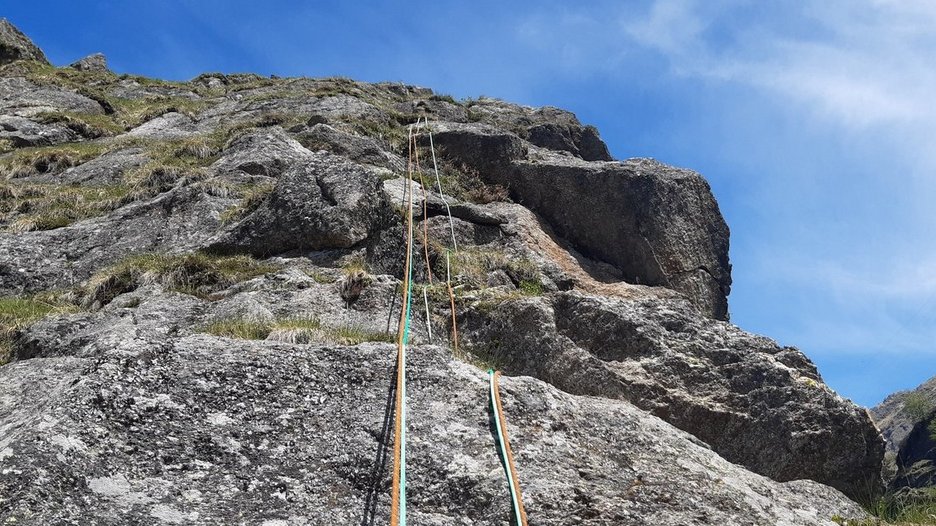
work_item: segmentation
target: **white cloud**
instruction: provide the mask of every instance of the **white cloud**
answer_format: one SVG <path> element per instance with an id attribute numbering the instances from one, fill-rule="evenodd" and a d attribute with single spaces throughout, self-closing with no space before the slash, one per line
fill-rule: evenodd
<path id="1" fill-rule="evenodd" d="M 590 11 L 538 13 L 519 25 L 521 39 L 540 48 L 552 48 L 561 59 L 564 67 L 583 71 L 614 72 L 604 57 L 630 55 L 637 47 L 659 52 L 676 74 L 746 84 L 770 91 L 796 102 L 811 105 L 817 113 L 839 121 L 842 126 L 861 129 L 880 124 L 899 123 L 932 126 L 936 119 L 936 106 L 930 102 L 936 86 L 936 73 L 931 66 L 936 49 L 936 2 L 896 0 L 835 0 L 817 3 L 804 3 L 784 11 L 744 1 L 656 0 L 639 9 L 632 3 L 603 5 Z"/>

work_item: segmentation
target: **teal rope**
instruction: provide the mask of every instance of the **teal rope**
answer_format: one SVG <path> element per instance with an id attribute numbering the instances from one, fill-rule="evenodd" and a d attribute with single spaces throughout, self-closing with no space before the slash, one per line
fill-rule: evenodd
<path id="1" fill-rule="evenodd" d="M 495 371 L 489 368 L 490 394 L 490 401 L 494 414 L 494 419 L 502 462 L 507 476 L 509 488 L 516 524 L 521 524 L 521 516 L 519 500 L 515 490 L 515 486 L 512 473 L 508 463 L 508 457 L 506 449 L 506 441 L 500 423 L 500 416 L 496 401 L 495 388 Z"/>
<path id="2" fill-rule="evenodd" d="M 410 253 L 410 264 L 408 269 L 406 314 L 404 320 L 401 364 L 403 368 L 401 386 L 402 395 L 401 414 L 401 446 L 400 465 L 399 526 L 406 526 L 406 376 L 405 372 L 406 360 L 406 350 L 411 322 L 412 292 L 413 274 L 412 253 Z M 412 235 L 412 228 L 410 224 L 410 235 Z"/>

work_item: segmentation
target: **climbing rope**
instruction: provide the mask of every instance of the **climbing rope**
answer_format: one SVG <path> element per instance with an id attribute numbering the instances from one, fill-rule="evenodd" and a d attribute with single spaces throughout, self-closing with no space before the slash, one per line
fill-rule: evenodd
<path id="1" fill-rule="evenodd" d="M 451 311 L 453 342 L 453 351 L 456 356 L 458 356 L 458 341 L 457 324 L 455 302 L 453 290 L 451 283 L 450 258 L 450 252 L 446 250 L 446 285 L 449 298 Z"/>
<path id="2" fill-rule="evenodd" d="M 425 122 L 430 144 L 430 149 L 433 166 L 433 169 L 439 195 L 446 209 L 449 223 L 452 242 L 452 247 L 457 255 L 458 250 L 451 210 L 442 188 L 434 146 L 432 130 L 427 118 Z M 449 298 L 452 324 L 452 333 L 453 351 L 458 356 L 458 343 L 457 322 L 454 292 L 451 284 L 450 257 L 451 250 L 446 250 L 446 287 Z"/>
<path id="3" fill-rule="evenodd" d="M 523 506 L 522 495 L 507 432 L 505 419 L 499 393 L 499 381 L 500 371 L 489 370 L 491 403 L 494 413 L 494 419 L 501 455 L 508 480 L 514 518 L 518 526 L 527 526 L 527 517 Z"/>
<path id="4" fill-rule="evenodd" d="M 400 323 L 398 329 L 397 344 L 398 348 L 397 367 L 394 452 L 394 468 L 392 481 L 391 526 L 406 526 L 406 518 L 406 379 L 405 375 L 406 359 L 406 349 L 411 318 L 412 290 L 412 263 L 413 217 L 412 160 L 412 154 L 408 166 L 408 176 L 407 180 L 408 194 L 407 219 L 407 248 L 404 269 L 403 298 Z M 412 126 L 409 133 L 411 155 L 414 148 L 414 138 Z"/>
<path id="5" fill-rule="evenodd" d="M 430 143 L 430 148 L 433 165 L 433 168 L 439 194 L 442 201 L 446 208 L 449 221 L 453 248 L 457 254 L 458 249 L 454 229 L 454 225 L 450 208 L 442 189 L 435 153 L 432 133 L 432 129 L 428 124 L 428 118 L 426 124 L 428 134 Z"/>

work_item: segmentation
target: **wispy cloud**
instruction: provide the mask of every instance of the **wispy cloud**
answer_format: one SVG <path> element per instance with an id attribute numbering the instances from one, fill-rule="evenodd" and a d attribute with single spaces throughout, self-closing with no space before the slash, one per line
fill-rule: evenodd
<path id="1" fill-rule="evenodd" d="M 936 331 L 925 315 L 936 303 L 936 214 L 932 213 L 936 190 L 936 76 L 931 57 L 936 56 L 936 3 L 919 0 L 833 0 L 809 3 L 732 0 L 658 0 L 639 3 L 605 3 L 576 13 L 575 19 L 541 13 L 529 19 L 523 30 L 528 37 L 560 33 L 564 38 L 540 40 L 540 45 L 562 46 L 564 57 L 584 57 L 562 66 L 583 75 L 598 72 L 628 83 L 636 70 L 628 66 L 643 55 L 643 64 L 660 64 L 674 81 L 718 86 L 714 91 L 726 97 L 756 95 L 757 102 L 726 101 L 707 118 L 724 121 L 727 112 L 754 111 L 751 115 L 732 115 L 737 124 L 771 115 L 794 115 L 801 136 L 821 139 L 811 144 L 791 131 L 756 129 L 764 135 L 743 137 L 731 155 L 752 157 L 737 164 L 754 165 L 754 173 L 738 174 L 751 191 L 726 207 L 744 222 L 732 225 L 734 239 L 742 242 L 744 267 L 736 265 L 736 294 L 749 319 L 783 318 L 784 327 L 754 324 L 814 352 L 936 352 Z M 757 157 L 761 143 L 778 142 L 776 157 Z M 728 131 L 723 140 L 738 142 Z"/>

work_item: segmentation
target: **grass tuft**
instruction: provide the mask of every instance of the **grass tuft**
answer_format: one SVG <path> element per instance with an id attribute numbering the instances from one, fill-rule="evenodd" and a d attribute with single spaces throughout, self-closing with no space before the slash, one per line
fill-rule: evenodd
<path id="1" fill-rule="evenodd" d="M 47 184 L 0 184 L 0 226 L 9 231 L 19 232 L 38 230 L 47 230 L 66 226 L 80 220 L 98 216 L 112 210 L 125 200 L 131 192 L 131 188 L 125 185 L 87 186 Z"/>
<path id="2" fill-rule="evenodd" d="M 46 316 L 51 314 L 71 312 L 78 310 L 76 306 L 64 300 L 62 296 L 56 293 L 48 292 L 29 297 L 15 296 L 6 296 L 0 297 L 0 366 L 8 363 L 12 357 L 12 343 L 18 332 Z"/>
<path id="3" fill-rule="evenodd" d="M 19 149 L 8 156 L 0 160 L 0 179 L 13 179 L 60 172 L 64 170 L 100 156 L 108 151 L 109 146 L 95 142 L 84 142 L 42 147 L 31 147 Z"/>
<path id="4" fill-rule="evenodd" d="M 166 289 L 205 298 L 212 293 L 228 287 L 236 283 L 275 271 L 279 267 L 258 261 L 248 256 L 217 256 L 199 252 L 175 255 L 147 254 L 132 256 L 95 274 L 82 288 L 82 304 L 90 308 L 100 308 L 117 296 L 149 283 L 159 283 Z"/>
<path id="5" fill-rule="evenodd" d="M 217 336 L 240 339 L 257 340 L 261 340 L 266 339 L 271 332 L 272 328 L 268 323 L 256 321 L 251 321 L 239 319 L 216 321 L 204 327 L 203 332 Z"/>
<path id="6" fill-rule="evenodd" d="M 239 318 L 217 321 L 205 326 L 201 331 L 213 335 L 233 338 L 259 340 L 263 339 L 294 344 L 322 344 L 355 345 L 366 342 L 394 342 L 395 335 L 380 331 L 373 331 L 359 326 L 347 325 L 334 327 L 326 325 L 314 318 L 308 317 L 286 318 L 273 321 L 258 321 Z"/>
<path id="7" fill-rule="evenodd" d="M 240 197 L 240 201 L 236 204 L 223 211 L 220 218 L 223 224 L 231 223 L 240 219 L 246 216 L 260 206 L 274 190 L 275 186 L 274 182 L 264 182 L 239 185 L 232 189 L 232 194 Z"/>

